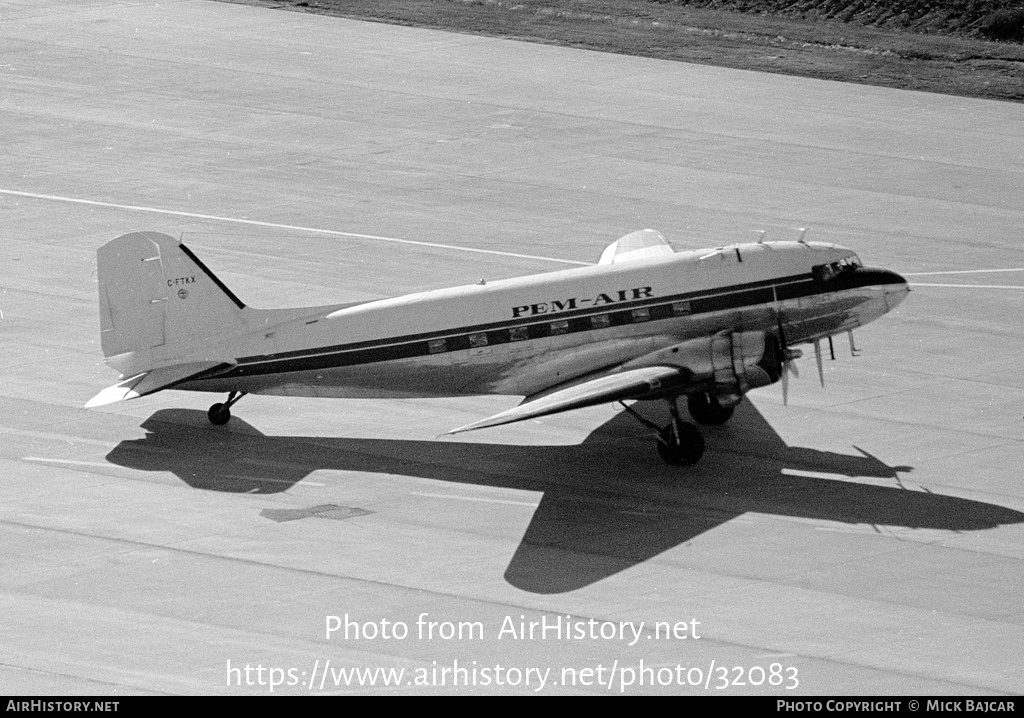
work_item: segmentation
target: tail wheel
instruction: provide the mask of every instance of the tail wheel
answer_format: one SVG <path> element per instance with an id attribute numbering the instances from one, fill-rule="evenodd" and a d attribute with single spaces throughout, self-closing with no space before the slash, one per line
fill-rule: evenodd
<path id="1" fill-rule="evenodd" d="M 227 424 L 231 417 L 230 407 L 247 394 L 245 392 L 231 391 L 225 403 L 217 403 L 211 406 L 208 411 L 208 418 L 211 423 L 217 426 Z"/>
<path id="2" fill-rule="evenodd" d="M 688 410 L 693 419 L 699 423 L 706 425 L 712 425 L 716 426 L 725 424 L 733 415 L 735 406 L 722 406 L 716 397 L 707 393 L 688 395 L 687 400 Z"/>
<path id="3" fill-rule="evenodd" d="M 231 417 L 230 409 L 224 404 L 220 403 L 216 403 L 209 408 L 208 413 L 208 418 L 211 423 L 219 426 L 228 423 Z"/>

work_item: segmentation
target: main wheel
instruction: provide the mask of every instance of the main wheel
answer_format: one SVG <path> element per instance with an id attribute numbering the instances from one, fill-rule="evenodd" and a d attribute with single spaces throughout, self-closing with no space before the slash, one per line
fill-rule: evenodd
<path id="1" fill-rule="evenodd" d="M 716 397 L 707 393 L 687 396 L 687 406 L 690 414 L 699 424 L 719 426 L 725 423 L 733 416 L 735 406 L 722 406 Z"/>
<path id="2" fill-rule="evenodd" d="M 216 403 L 209 408 L 208 413 L 208 418 L 211 423 L 217 426 L 227 424 L 231 417 L 230 409 L 222 403 Z"/>
<path id="3" fill-rule="evenodd" d="M 665 462 L 677 466 L 690 466 L 696 464 L 701 458 L 705 450 L 705 441 L 698 429 L 691 424 L 683 422 L 674 422 L 660 431 L 657 447 L 658 453 Z"/>

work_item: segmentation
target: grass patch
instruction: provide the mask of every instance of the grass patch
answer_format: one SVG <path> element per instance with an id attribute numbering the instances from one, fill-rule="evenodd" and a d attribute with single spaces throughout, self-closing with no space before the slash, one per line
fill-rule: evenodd
<path id="1" fill-rule="evenodd" d="M 1003 9 L 992 13 L 984 18 L 980 25 L 980 34 L 990 39 L 1001 41 L 1024 42 L 1024 8 L 1017 9 Z"/>
<path id="2" fill-rule="evenodd" d="M 1024 10 L 1016 10 L 1001 0 L 768 0 L 478 0 L 228 0 L 235 2 L 320 14 L 577 47 L 646 57 L 990 99 L 1024 102 L 1024 45 L 1008 41 L 1024 36 Z"/>

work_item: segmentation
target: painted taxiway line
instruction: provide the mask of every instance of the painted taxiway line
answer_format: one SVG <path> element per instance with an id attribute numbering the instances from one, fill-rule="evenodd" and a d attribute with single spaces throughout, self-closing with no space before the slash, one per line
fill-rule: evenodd
<path id="1" fill-rule="evenodd" d="M 448 494 L 421 492 L 409 492 L 413 495 L 427 497 L 449 499 L 474 502 L 499 504 L 525 506 L 535 508 L 540 504 L 537 502 L 528 502 L 498 499 L 492 499 Z"/>
<path id="2" fill-rule="evenodd" d="M 1024 272 L 1024 268 L 1004 268 L 1000 269 L 985 269 L 963 270 L 952 270 L 924 272 L 905 272 L 901 274 L 906 277 L 964 274 L 999 273 Z"/>
<path id="3" fill-rule="evenodd" d="M 103 440 L 91 439 L 70 434 L 65 434 L 27 430 L 22 430 L 4 426 L 0 426 L 0 436 L 5 435 L 9 435 L 55 441 L 64 444 L 72 445 L 79 444 L 84 444 L 101 447 L 108 451 L 114 448 L 113 443 L 109 440 Z"/>
<path id="4" fill-rule="evenodd" d="M 311 227 L 292 225 L 216 215 L 211 215 L 152 207 L 121 204 L 61 196 L 4 189 L 0 189 L 0 195 L 5 195 L 40 200 L 52 201 L 181 217 L 269 228 L 322 234 L 343 237 L 451 250 L 581 266 L 589 266 L 593 263 L 580 261 L 446 244 L 396 238 Z"/>
<path id="5" fill-rule="evenodd" d="M 283 484 L 293 487 L 313 488 L 314 487 L 325 487 L 323 483 L 305 481 L 304 479 L 299 479 L 295 480 L 235 474 L 224 474 L 214 477 L 240 481 L 248 481 L 256 483 L 263 483 L 265 482 Z"/>
<path id="6" fill-rule="evenodd" d="M 25 461 L 62 464 L 74 466 L 89 466 L 107 468 L 126 468 L 107 462 L 96 462 L 80 460 L 71 460 L 54 458 L 27 456 L 21 459 Z"/>
<path id="7" fill-rule="evenodd" d="M 165 215 L 275 229 L 279 229 L 335 236 L 466 252 L 582 266 L 592 266 L 593 262 L 588 262 L 519 253 L 373 235 L 297 225 L 293 225 L 217 215 L 213 215 L 137 205 L 131 205 L 70 197 L 5 189 L 0 188 L 0 195 L 20 197 L 39 200 L 60 202 Z M 1016 272 L 1024 271 L 1024 267 L 1004 269 L 958 270 L 912 273 L 903 273 L 906 277 L 954 274 Z M 1023 289 L 1024 286 L 939 284 L 912 283 L 911 286 L 962 288 Z"/>
<path id="8" fill-rule="evenodd" d="M 296 481 L 254 476 L 226 474 L 217 478 L 260 483 L 265 482 L 287 484 L 293 487 L 313 488 L 326 486 L 322 483 L 307 481 L 301 479 Z M 72 460 L 46 457 L 26 456 L 21 460 L 33 462 L 58 464 L 72 466 L 88 466 L 106 468 L 116 468 L 132 470 L 130 468 L 106 462 L 97 462 L 81 460 Z"/>
<path id="9" fill-rule="evenodd" d="M 1024 286 L 1020 285 L 996 285 L 974 284 L 955 284 L 933 283 L 919 283 L 913 282 L 908 284 L 912 287 L 934 287 L 957 288 L 986 289 L 1001 289 L 1024 290 Z"/>

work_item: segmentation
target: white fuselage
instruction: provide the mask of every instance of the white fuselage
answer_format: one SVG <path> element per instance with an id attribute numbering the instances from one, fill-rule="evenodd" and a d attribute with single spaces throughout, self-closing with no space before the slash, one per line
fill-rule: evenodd
<path id="1" fill-rule="evenodd" d="M 212 354 L 236 359 L 237 365 L 218 376 L 180 384 L 179 389 L 329 397 L 386 397 L 485 394 L 530 395 L 585 375 L 613 368 L 686 340 L 723 331 L 771 331 L 782 325 L 791 345 L 857 328 L 890 310 L 906 294 L 906 284 L 885 271 L 859 268 L 839 279 L 824 281 L 812 268 L 857 260 L 852 251 L 835 245 L 797 242 L 745 244 L 554 272 L 495 282 L 431 291 L 349 306 L 333 306 L 286 312 L 250 310 L 249 331 L 213 343 Z"/>

